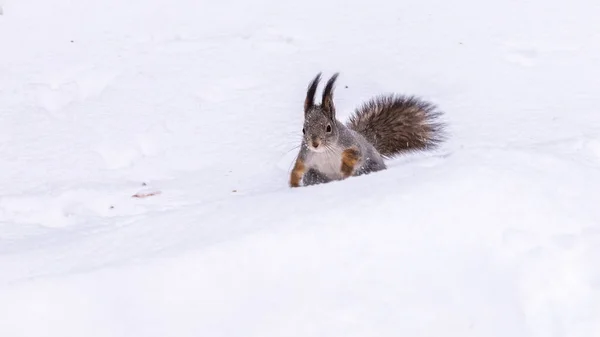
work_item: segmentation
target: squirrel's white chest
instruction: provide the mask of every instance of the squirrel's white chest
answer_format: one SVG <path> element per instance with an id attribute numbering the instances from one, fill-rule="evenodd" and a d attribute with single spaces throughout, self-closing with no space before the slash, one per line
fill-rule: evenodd
<path id="1" fill-rule="evenodd" d="M 309 154 L 306 162 L 307 166 L 315 169 L 321 173 L 325 175 L 331 179 L 340 179 L 342 176 L 341 172 L 342 160 L 342 151 L 337 149 L 328 152 L 318 153 L 312 152 Z"/>

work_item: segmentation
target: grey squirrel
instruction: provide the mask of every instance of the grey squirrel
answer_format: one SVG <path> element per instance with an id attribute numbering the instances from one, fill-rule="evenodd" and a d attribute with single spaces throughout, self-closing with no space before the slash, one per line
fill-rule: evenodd
<path id="1" fill-rule="evenodd" d="M 437 120 L 442 114 L 434 104 L 422 100 L 414 96 L 406 96 L 394 94 L 376 96 L 357 108 L 346 124 L 336 119 L 336 111 L 333 100 L 333 89 L 339 73 L 335 73 L 328 81 L 324 89 L 320 106 L 314 103 L 314 98 L 321 76 L 319 72 L 309 84 L 304 104 L 304 121 L 302 142 L 292 170 L 289 183 L 291 187 L 299 187 L 301 182 L 305 186 L 314 185 L 361 175 L 386 169 L 385 160 L 403 153 L 433 149 L 445 140 L 444 129 L 445 125 Z"/>

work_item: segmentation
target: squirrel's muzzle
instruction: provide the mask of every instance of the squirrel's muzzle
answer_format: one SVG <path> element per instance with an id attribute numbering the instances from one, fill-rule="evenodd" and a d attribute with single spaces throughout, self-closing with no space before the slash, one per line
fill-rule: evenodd
<path id="1" fill-rule="evenodd" d="M 313 137 L 311 141 L 311 143 L 314 148 L 318 148 L 320 146 L 321 142 L 320 140 L 315 137 Z"/>

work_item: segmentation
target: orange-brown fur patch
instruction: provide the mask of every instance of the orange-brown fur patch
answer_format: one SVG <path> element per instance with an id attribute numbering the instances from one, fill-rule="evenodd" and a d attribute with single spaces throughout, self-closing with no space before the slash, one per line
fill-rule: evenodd
<path id="1" fill-rule="evenodd" d="M 294 167 L 291 173 L 290 182 L 290 186 L 293 187 L 298 187 L 300 186 L 300 182 L 305 172 L 305 167 L 304 163 L 301 159 L 297 159 Z"/>
<path id="2" fill-rule="evenodd" d="M 359 151 L 353 148 L 343 150 L 342 156 L 342 160 L 341 171 L 344 178 L 351 176 L 354 170 L 356 164 L 359 160 Z"/>

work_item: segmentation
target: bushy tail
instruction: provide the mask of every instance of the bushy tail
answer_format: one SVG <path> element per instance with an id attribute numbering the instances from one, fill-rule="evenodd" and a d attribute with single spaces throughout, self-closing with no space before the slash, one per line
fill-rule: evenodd
<path id="1" fill-rule="evenodd" d="M 434 149 L 445 140 L 444 129 L 444 124 L 437 120 L 442 114 L 435 105 L 413 96 L 389 95 L 380 95 L 358 107 L 347 123 L 348 127 L 361 134 L 371 143 L 383 157 L 390 158 L 402 153 L 416 151 Z"/>

